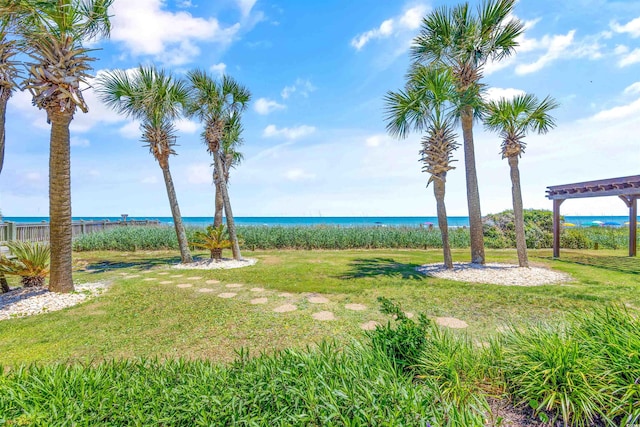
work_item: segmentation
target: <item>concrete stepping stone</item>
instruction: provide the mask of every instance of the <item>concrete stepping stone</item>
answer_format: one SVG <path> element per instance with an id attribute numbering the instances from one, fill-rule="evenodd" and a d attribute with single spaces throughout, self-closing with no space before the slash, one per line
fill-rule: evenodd
<path id="1" fill-rule="evenodd" d="M 138 274 L 133 274 L 131 275 L 123 276 L 123 278 L 128 279 L 137 278 L 141 276 Z"/>
<path id="2" fill-rule="evenodd" d="M 197 289 L 197 292 L 204 293 L 209 293 L 214 291 L 213 289 L 209 288 L 201 288 Z"/>
<path id="3" fill-rule="evenodd" d="M 174 274 L 176 275 L 172 275 L 169 277 L 174 278 L 180 278 L 184 276 L 181 274 Z"/>
<path id="4" fill-rule="evenodd" d="M 414 318 L 414 314 L 411 312 L 404 312 L 405 316 L 410 319 Z"/>
<path id="5" fill-rule="evenodd" d="M 307 298 L 308 301 L 313 304 L 321 304 L 328 303 L 329 301 L 329 299 L 325 297 L 319 296 L 312 296 Z"/>
<path id="6" fill-rule="evenodd" d="M 151 270 L 143 270 L 139 272 L 142 274 L 146 274 L 153 273 L 153 271 Z"/>
<path id="7" fill-rule="evenodd" d="M 192 277 L 188 277 L 183 280 L 199 280 L 203 278 L 200 276 L 190 276 Z"/>
<path id="8" fill-rule="evenodd" d="M 176 285 L 176 287 L 181 288 L 189 288 L 193 287 L 193 285 L 188 283 L 184 283 Z"/>
<path id="9" fill-rule="evenodd" d="M 153 278 L 145 278 L 141 280 L 146 281 L 148 282 L 149 281 L 154 281 L 157 279 Z"/>
<path id="10" fill-rule="evenodd" d="M 264 292 L 265 290 L 264 288 L 256 287 L 252 288 L 249 290 L 252 292 L 260 293 L 258 292 Z"/>
<path id="11" fill-rule="evenodd" d="M 211 279 L 204 282 L 207 284 L 219 284 L 220 282 L 219 280 Z"/>
<path id="12" fill-rule="evenodd" d="M 287 292 L 283 292 L 283 293 L 278 294 L 279 297 L 288 298 L 293 296 L 292 294 Z"/>
<path id="13" fill-rule="evenodd" d="M 258 304 L 265 304 L 268 302 L 268 298 L 264 297 L 260 297 L 262 298 L 257 298 L 250 300 L 250 303 L 255 305 Z"/>
<path id="14" fill-rule="evenodd" d="M 375 330 L 376 328 L 379 324 L 378 322 L 372 320 L 361 324 L 360 327 L 361 329 L 370 331 L 371 330 Z"/>
<path id="15" fill-rule="evenodd" d="M 366 306 L 362 304 L 357 304 L 353 303 L 351 304 L 346 304 L 345 307 L 347 309 L 355 311 L 363 311 L 367 309 L 367 307 Z"/>
<path id="16" fill-rule="evenodd" d="M 289 312 L 297 310 L 297 306 L 296 306 L 292 304 L 286 304 L 282 305 L 273 309 L 274 312 L 280 313 Z"/>
<path id="17" fill-rule="evenodd" d="M 221 298 L 227 299 L 235 297 L 238 294 L 234 293 L 221 293 L 217 295 L 217 296 Z"/>
<path id="18" fill-rule="evenodd" d="M 436 323 L 442 326 L 446 326 L 446 327 L 458 329 L 467 328 L 468 324 L 464 321 L 456 318 L 450 317 L 437 317 L 436 319 Z"/>
<path id="19" fill-rule="evenodd" d="M 159 283 L 164 285 L 171 284 L 174 282 L 170 280 L 165 280 L 167 281 L 160 281 Z"/>
<path id="20" fill-rule="evenodd" d="M 167 272 L 159 272 L 156 274 L 161 275 L 168 275 L 171 273 Z"/>
<path id="21" fill-rule="evenodd" d="M 328 321 L 335 320 L 336 318 L 334 314 L 332 312 L 328 311 L 323 311 L 312 314 L 312 316 L 315 320 L 324 321 Z"/>
<path id="22" fill-rule="evenodd" d="M 228 284 L 224 286 L 227 288 L 241 288 L 244 286 L 241 284 Z"/>

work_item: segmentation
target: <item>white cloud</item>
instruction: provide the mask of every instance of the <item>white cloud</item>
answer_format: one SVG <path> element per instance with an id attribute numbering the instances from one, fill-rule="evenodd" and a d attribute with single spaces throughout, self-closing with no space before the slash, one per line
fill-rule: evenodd
<path id="1" fill-rule="evenodd" d="M 281 92 L 281 97 L 284 99 L 288 99 L 292 94 L 297 93 L 306 98 L 309 94 L 317 89 L 310 81 L 309 79 L 298 78 L 293 85 L 285 87 Z"/>
<path id="2" fill-rule="evenodd" d="M 238 5 L 243 15 L 244 16 L 245 16 L 249 15 L 256 2 L 256 0 L 237 0 Z"/>
<path id="3" fill-rule="evenodd" d="M 561 57 L 566 56 L 565 54 L 569 47 L 573 42 L 575 30 L 571 30 L 565 35 L 556 35 L 552 37 L 545 35 L 541 43 L 547 47 L 547 51 L 535 61 L 531 63 L 518 65 L 515 70 L 517 74 L 524 75 L 538 71 L 551 62 Z"/>
<path id="4" fill-rule="evenodd" d="M 153 175 L 150 175 L 143 178 L 142 178 L 140 182 L 143 184 L 156 184 L 158 183 L 158 179 L 157 176 Z"/>
<path id="5" fill-rule="evenodd" d="M 487 101 L 497 101 L 503 98 L 508 99 L 512 99 L 516 96 L 520 95 L 524 95 L 526 93 L 524 90 L 512 88 L 507 88 L 490 87 L 484 94 L 483 98 Z"/>
<path id="6" fill-rule="evenodd" d="M 200 129 L 200 125 L 196 122 L 188 119 L 183 118 L 175 122 L 175 126 L 178 131 L 189 134 L 192 134 L 196 132 Z"/>
<path id="7" fill-rule="evenodd" d="M 187 181 L 191 184 L 205 184 L 209 185 L 212 184 L 212 171 L 209 165 L 204 163 L 198 164 L 191 164 L 187 169 Z"/>
<path id="8" fill-rule="evenodd" d="M 640 48 L 637 48 L 632 51 L 628 53 L 622 55 L 618 62 L 618 66 L 620 67 L 624 67 L 630 65 L 640 62 Z"/>
<path id="9" fill-rule="evenodd" d="M 625 94 L 633 94 L 640 93 L 640 81 L 638 82 L 636 82 L 626 87 L 623 92 Z"/>
<path id="10" fill-rule="evenodd" d="M 287 171 L 284 176 L 287 180 L 291 181 L 295 181 L 310 180 L 315 178 L 316 176 L 315 174 L 309 173 L 303 170 L 303 169 L 295 168 L 297 169 L 292 169 Z"/>
<path id="11" fill-rule="evenodd" d="M 635 38 L 640 37 L 640 16 L 628 22 L 627 24 L 621 25 L 614 21 L 611 23 L 611 27 L 614 32 L 619 33 L 628 33 L 631 37 Z"/>
<path id="12" fill-rule="evenodd" d="M 388 135 L 384 134 L 376 134 L 378 135 L 373 135 L 365 139 L 365 145 L 368 147 L 379 147 L 385 145 L 387 145 L 391 140 L 391 139 Z"/>
<path id="13" fill-rule="evenodd" d="M 90 146 L 90 142 L 88 139 L 76 137 L 71 137 L 70 141 L 70 145 L 72 146 L 83 147 L 88 147 Z"/>
<path id="14" fill-rule="evenodd" d="M 133 139 L 140 140 L 142 135 L 142 132 L 140 128 L 140 122 L 135 120 L 130 121 L 119 129 L 119 133 L 124 137 L 129 139 Z"/>
<path id="15" fill-rule="evenodd" d="M 26 181 L 27 180 L 32 182 L 36 182 L 41 180 L 42 179 L 42 175 L 38 172 L 29 172 L 25 174 Z"/>
<path id="16" fill-rule="evenodd" d="M 616 45 L 616 46 L 614 49 L 613 53 L 617 55 L 621 55 L 626 54 L 629 50 L 629 48 L 625 45 Z"/>
<path id="17" fill-rule="evenodd" d="M 372 40 L 388 38 L 401 32 L 411 31 L 415 30 L 419 27 L 423 17 L 425 16 L 428 10 L 427 6 L 423 5 L 417 5 L 405 10 L 403 14 L 383 21 L 378 27 L 362 33 L 354 37 L 351 41 L 351 46 L 358 50 L 360 50 Z"/>
<path id="18" fill-rule="evenodd" d="M 601 111 L 591 117 L 592 120 L 599 121 L 608 121 L 624 119 L 631 117 L 636 116 L 640 113 L 640 98 L 628 104 L 611 108 L 611 109 Z"/>
<path id="19" fill-rule="evenodd" d="M 286 106 L 275 101 L 265 98 L 259 98 L 254 105 L 254 109 L 258 114 L 263 115 L 267 115 L 274 111 L 279 110 L 286 108 Z"/>
<path id="20" fill-rule="evenodd" d="M 275 125 L 268 125 L 263 132 L 263 137 L 269 138 L 272 137 L 282 137 L 286 139 L 293 140 L 301 138 L 309 135 L 315 132 L 316 128 L 312 126 L 303 125 L 295 127 L 289 128 L 285 127 L 280 129 Z"/>
<path id="21" fill-rule="evenodd" d="M 115 0 L 111 10 L 113 16 L 112 23 L 111 39 L 117 42 L 122 42 L 133 56 L 144 55 L 149 55 L 160 61 L 170 65 L 181 65 L 189 62 L 199 54 L 200 50 L 194 43 L 198 41 L 225 45 L 230 43 L 240 28 L 240 24 L 235 24 L 229 27 L 223 28 L 216 18 L 205 19 L 198 17 L 194 17 L 186 11 L 171 12 L 163 9 L 166 3 L 161 0 Z"/>
<path id="22" fill-rule="evenodd" d="M 227 66 L 225 65 L 227 64 L 220 62 L 222 63 L 215 64 L 209 67 L 212 72 L 219 74 L 217 75 L 221 75 L 225 74 Z"/>

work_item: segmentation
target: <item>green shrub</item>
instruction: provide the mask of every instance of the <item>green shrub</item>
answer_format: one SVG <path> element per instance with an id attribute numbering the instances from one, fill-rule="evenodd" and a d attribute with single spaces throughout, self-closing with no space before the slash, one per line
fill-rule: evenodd
<path id="1" fill-rule="evenodd" d="M 584 229 L 568 229 L 563 231 L 560 237 L 560 245 L 562 248 L 573 249 L 588 249 L 591 247 L 591 243 L 585 233 Z"/>
<path id="2" fill-rule="evenodd" d="M 523 212 L 525 231 L 525 237 L 528 248 L 533 249 L 547 248 L 552 246 L 553 232 L 553 216 L 552 211 L 531 209 L 525 209 Z M 496 249 L 510 247 L 515 247 L 515 232 L 514 215 L 512 210 L 506 210 L 496 214 L 489 214 L 483 218 L 484 227 L 485 243 L 487 247 Z"/>

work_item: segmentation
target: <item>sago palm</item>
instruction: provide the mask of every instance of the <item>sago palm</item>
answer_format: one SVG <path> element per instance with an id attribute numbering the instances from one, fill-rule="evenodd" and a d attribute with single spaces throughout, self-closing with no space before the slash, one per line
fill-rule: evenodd
<path id="1" fill-rule="evenodd" d="M 520 156 L 524 153 L 527 144 L 522 140 L 531 131 L 541 134 L 546 133 L 555 126 L 555 122 L 549 112 L 558 107 L 558 103 L 548 96 L 540 102 L 533 94 L 517 95 L 512 99 L 505 99 L 489 102 L 486 107 L 484 122 L 487 129 L 498 132 L 503 140 L 501 147 L 502 158 L 507 158 L 510 168 L 510 174 L 512 185 L 512 195 L 515 226 L 517 253 L 520 267 L 528 267 L 528 262 L 524 224 L 523 207 L 519 169 L 518 165 Z"/>
<path id="2" fill-rule="evenodd" d="M 473 136 L 474 108 L 480 104 L 480 84 L 483 68 L 488 61 L 497 61 L 512 54 L 518 45 L 516 38 L 523 32 L 523 26 L 520 21 L 510 18 L 516 0 L 491 0 L 482 2 L 475 15 L 467 3 L 451 7 L 444 6 L 435 10 L 423 19 L 420 34 L 413 40 L 412 55 L 415 62 L 423 64 L 437 64 L 451 68 L 460 101 L 460 118 L 462 127 L 471 241 L 471 249 L 472 263 L 485 263 L 483 230 L 475 158 Z"/>
<path id="3" fill-rule="evenodd" d="M 3 0 L 0 4 L 0 16 L 7 17 L 16 23 L 16 33 L 20 40 L 22 50 L 30 57 L 23 87 L 31 92 L 34 106 L 46 111 L 48 121 L 51 125 L 49 174 L 49 205 L 51 257 L 50 291 L 69 292 L 74 290 L 72 278 L 72 234 L 70 178 L 70 125 L 77 108 L 86 113 L 88 108 L 81 91 L 81 85 L 89 79 L 90 63 L 95 59 L 89 55 L 91 49 L 85 48 L 82 43 L 109 36 L 110 31 L 109 8 L 113 0 Z"/>
<path id="4" fill-rule="evenodd" d="M 199 231 L 194 234 L 191 244 L 195 247 L 210 250 L 210 260 L 221 260 L 222 250 L 231 247 L 231 242 L 228 238 L 228 234 L 225 225 L 221 224 L 217 226 L 210 225 L 206 227 L 206 231 Z"/>
<path id="5" fill-rule="evenodd" d="M 176 129 L 173 122 L 179 118 L 188 98 L 188 88 L 183 81 L 175 79 L 171 74 L 152 66 L 141 66 L 133 72 L 119 69 L 105 73 L 97 80 L 97 89 L 99 97 L 106 105 L 119 113 L 141 121 L 142 139 L 162 170 L 182 260 L 183 264 L 192 262 L 187 239 L 169 166 L 170 156 L 175 154 Z"/>
<path id="6" fill-rule="evenodd" d="M 234 129 L 229 125 L 235 120 L 239 122 L 242 112 L 246 109 L 251 97 L 250 91 L 230 76 L 224 76 L 218 82 L 202 70 L 191 70 L 188 75 L 192 91 L 191 98 L 187 111 L 190 116 L 197 117 L 204 125 L 204 141 L 210 154 L 214 157 L 214 175 L 216 186 L 220 191 L 222 197 L 229 236 L 232 243 L 232 251 L 234 259 L 241 259 L 240 250 L 225 177 L 226 172 L 224 162 L 226 155 L 224 151 L 225 133 Z"/>
<path id="7" fill-rule="evenodd" d="M 452 163 L 453 151 L 457 149 L 456 136 L 453 130 L 455 119 L 455 102 L 457 95 L 451 74 L 447 69 L 441 69 L 417 66 L 408 74 L 408 81 L 404 91 L 390 92 L 385 96 L 387 129 L 393 135 L 404 139 L 411 131 L 426 132 L 422 139 L 421 160 L 423 164 L 422 170 L 430 174 L 427 186 L 433 181 L 437 206 L 438 224 L 441 234 L 445 268 L 452 269 L 453 265 L 448 235 L 448 225 L 445 201 L 446 180 L 447 172 L 453 169 Z"/>
<path id="8" fill-rule="evenodd" d="M 46 277 L 49 275 L 50 255 L 50 247 L 47 243 L 35 242 L 12 241 L 6 244 L 12 256 L 11 258 L 0 255 L 0 272 L 9 275 L 16 275 L 21 277 L 21 284 L 26 287 L 44 286 Z"/>

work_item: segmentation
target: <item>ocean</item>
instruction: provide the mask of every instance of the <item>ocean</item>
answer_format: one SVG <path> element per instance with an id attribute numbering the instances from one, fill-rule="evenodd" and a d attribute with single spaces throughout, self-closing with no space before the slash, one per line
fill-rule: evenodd
<path id="1" fill-rule="evenodd" d="M 243 226 L 315 226 L 319 225 L 349 227 L 375 226 L 416 227 L 432 224 L 437 226 L 437 217 L 429 216 L 425 217 L 235 217 L 236 224 Z M 629 220 L 627 216 L 565 216 L 565 222 L 579 226 L 591 224 L 596 221 L 613 226 L 620 226 Z M 199 227 L 208 225 L 213 222 L 212 217 L 182 217 L 186 226 L 195 226 Z M 4 221 L 27 222 L 35 222 L 48 221 L 49 217 L 3 217 Z M 461 227 L 469 225 L 468 217 L 464 216 L 448 217 L 449 227 Z M 166 225 L 173 224 L 173 217 L 143 216 L 129 217 L 129 219 L 142 220 L 159 220 Z M 119 221 L 122 217 L 85 217 L 73 217 L 73 221 L 78 220 L 92 221 L 99 220 Z"/>

